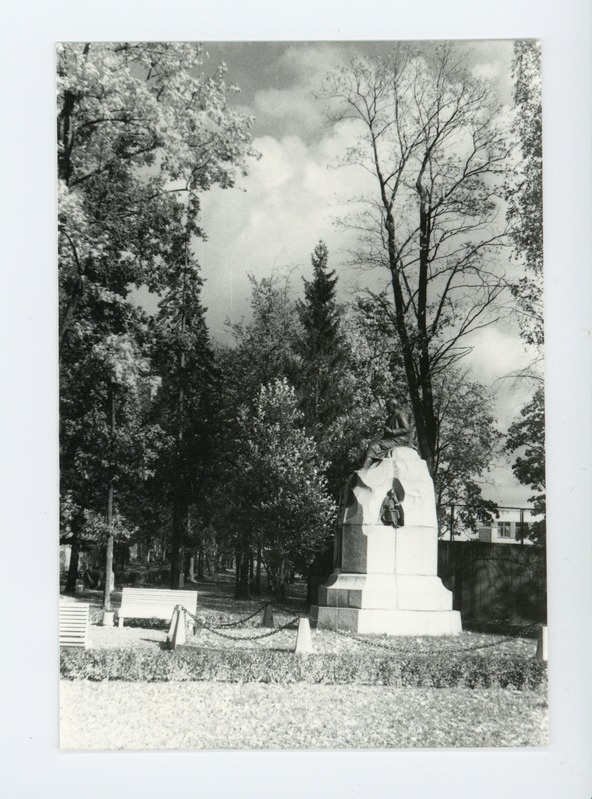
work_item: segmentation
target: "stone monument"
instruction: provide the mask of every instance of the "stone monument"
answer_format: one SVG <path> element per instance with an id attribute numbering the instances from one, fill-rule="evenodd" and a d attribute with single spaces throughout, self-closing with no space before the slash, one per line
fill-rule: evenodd
<path id="1" fill-rule="evenodd" d="M 437 574 L 437 547 L 438 531 L 433 483 L 426 464 L 409 444 L 409 426 L 397 402 L 391 401 L 388 406 L 391 413 L 383 434 L 370 443 L 363 467 L 351 475 L 343 491 L 339 512 L 339 528 L 335 543 L 335 570 L 326 584 L 319 589 L 318 605 L 311 607 L 311 620 L 318 627 L 348 630 L 360 633 L 384 633 L 394 635 L 448 635 L 462 632 L 460 612 L 452 610 L 452 593 L 445 588 Z"/>

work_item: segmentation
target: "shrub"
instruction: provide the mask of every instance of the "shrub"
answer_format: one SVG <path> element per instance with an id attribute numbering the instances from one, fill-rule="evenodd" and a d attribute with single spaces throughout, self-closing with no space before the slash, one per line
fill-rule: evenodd
<path id="1" fill-rule="evenodd" d="M 61 674 L 63 679 L 110 680 L 155 682 L 184 681 L 253 682 L 283 684 L 298 682 L 308 683 L 389 685 L 395 687 L 494 687 L 522 689 L 534 689 L 546 683 L 546 664 L 531 657 L 499 655 L 485 657 L 473 654 L 455 654 L 390 656 L 371 652 L 340 654 L 313 654 L 302 656 L 294 653 L 268 650 L 207 650 L 186 646 L 173 652 L 122 649 L 102 650 L 61 650 Z"/>

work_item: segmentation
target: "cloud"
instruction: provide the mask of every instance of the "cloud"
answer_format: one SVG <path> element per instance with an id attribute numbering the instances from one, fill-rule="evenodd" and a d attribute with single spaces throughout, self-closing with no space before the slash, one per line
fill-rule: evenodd
<path id="1" fill-rule="evenodd" d="M 324 122 L 320 105 L 312 93 L 304 89 L 300 91 L 291 91 L 275 89 L 259 90 L 255 96 L 255 111 L 260 127 L 265 125 L 266 130 L 273 132 L 275 128 L 279 131 L 292 129 L 298 130 L 299 135 L 308 137 L 314 135 Z"/>
<path id="2" fill-rule="evenodd" d="M 329 248 L 331 265 L 341 273 L 343 288 L 348 281 L 344 271 L 345 250 L 351 242 L 351 235 L 335 229 L 335 220 L 349 212 L 352 185 L 362 192 L 368 186 L 369 176 L 353 167 L 331 168 L 328 164 L 337 161 L 342 154 L 349 139 L 342 129 L 316 143 L 308 144 L 297 136 L 287 136 L 279 140 L 269 136 L 256 139 L 253 146 L 262 154 L 261 160 L 253 164 L 249 175 L 243 182 L 243 191 L 212 190 L 202 198 L 202 221 L 208 236 L 207 242 L 198 245 L 205 283 L 203 295 L 205 304 L 209 308 L 208 319 L 213 334 L 224 337 L 225 316 L 239 317 L 247 312 L 250 295 L 249 273 L 260 279 L 273 271 L 292 271 L 295 290 L 301 291 L 300 275 L 309 277 L 311 253 L 319 239 L 323 239 Z"/>
<path id="3" fill-rule="evenodd" d="M 343 64 L 346 59 L 346 49 L 328 44 L 311 44 L 295 43 L 288 46 L 275 65 L 275 85 L 259 89 L 254 96 L 254 106 L 257 119 L 257 129 L 280 138 L 294 131 L 299 137 L 306 140 L 318 138 L 325 122 L 323 104 L 317 99 L 317 95 L 328 72 Z"/>

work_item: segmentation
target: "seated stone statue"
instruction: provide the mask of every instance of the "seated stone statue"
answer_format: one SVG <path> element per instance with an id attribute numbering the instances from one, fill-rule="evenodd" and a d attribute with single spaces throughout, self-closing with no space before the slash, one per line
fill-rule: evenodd
<path id="1" fill-rule="evenodd" d="M 410 446 L 410 430 L 408 421 L 398 401 L 394 399 L 389 399 L 386 404 L 389 414 L 382 434 L 374 438 L 370 443 L 367 450 L 364 463 L 362 469 L 368 469 L 373 463 L 384 459 L 393 448 L 399 446 Z"/>

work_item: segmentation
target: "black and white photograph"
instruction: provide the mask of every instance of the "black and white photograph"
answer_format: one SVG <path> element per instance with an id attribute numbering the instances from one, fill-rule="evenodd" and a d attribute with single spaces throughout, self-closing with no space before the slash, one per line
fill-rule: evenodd
<path id="1" fill-rule="evenodd" d="M 60 742 L 64 749 L 281 749 L 544 746 L 548 741 L 543 272 L 541 46 L 537 40 L 412 42 L 64 42 L 56 46 L 60 401 Z"/>
<path id="2" fill-rule="evenodd" d="M 1 528 L 5 534 L 2 705 L 3 791 L 16 799 L 77 794 L 151 799 L 178 794 L 346 798 L 592 796 L 591 762 L 592 454 L 592 10 L 584 0 L 467 3 L 314 2 L 145 0 L 19 4 L 8 0 L 0 10 L 3 70 L 2 310 Z"/>

